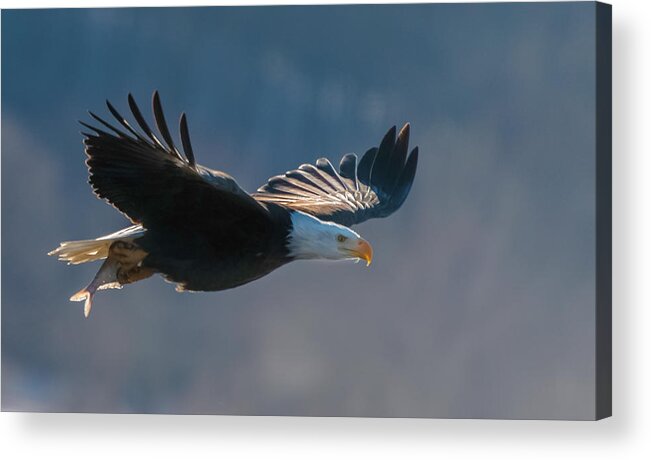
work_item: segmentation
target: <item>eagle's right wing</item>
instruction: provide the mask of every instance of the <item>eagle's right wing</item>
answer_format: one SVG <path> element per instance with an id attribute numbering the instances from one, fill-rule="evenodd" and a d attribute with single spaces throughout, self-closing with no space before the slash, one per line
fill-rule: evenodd
<path id="1" fill-rule="evenodd" d="M 317 159 L 316 165 L 304 164 L 297 169 L 271 178 L 252 195 L 259 202 L 276 204 L 290 209 L 304 212 L 325 220 L 349 226 L 363 222 L 369 219 L 386 217 L 396 211 L 404 202 L 414 181 L 418 159 L 418 146 L 408 155 L 408 148 L 410 127 L 407 123 L 401 130 L 397 138 L 395 126 L 386 133 L 378 148 L 372 148 L 366 152 L 358 164 L 356 154 L 347 154 L 341 160 L 338 172 L 326 158 Z"/>
<path id="2" fill-rule="evenodd" d="M 196 164 L 189 137 L 185 114 L 181 115 L 180 126 L 181 139 L 185 158 L 174 144 L 164 117 L 158 93 L 153 94 L 153 110 L 157 126 L 163 142 L 152 132 L 131 95 L 128 100 L 131 111 L 141 131 L 136 130 L 107 100 L 107 106 L 115 119 L 121 126 L 121 130 L 91 112 L 91 116 L 105 127 L 108 131 L 80 122 L 94 133 L 83 133 L 85 148 L 88 158 L 86 162 L 90 173 L 89 181 L 98 197 L 103 198 L 135 222 L 147 227 L 154 225 L 172 226 L 178 228 L 204 225 L 209 229 L 214 224 L 225 226 L 245 220 L 263 222 L 267 217 L 266 209 L 239 187 L 232 177 L 224 173 L 208 169 Z"/>

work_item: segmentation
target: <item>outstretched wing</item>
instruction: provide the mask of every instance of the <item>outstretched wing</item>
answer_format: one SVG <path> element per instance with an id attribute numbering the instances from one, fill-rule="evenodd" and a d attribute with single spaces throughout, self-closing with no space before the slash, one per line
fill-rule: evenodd
<path id="1" fill-rule="evenodd" d="M 356 154 L 347 154 L 341 160 L 338 172 L 326 158 L 317 159 L 316 165 L 304 164 L 297 169 L 271 178 L 251 196 L 262 202 L 271 202 L 295 210 L 306 212 L 321 219 L 349 226 L 374 218 L 386 217 L 396 211 L 405 201 L 414 180 L 418 158 L 418 150 L 417 146 L 407 157 L 410 125 L 406 124 L 401 130 L 397 138 L 395 126 L 390 129 L 384 137 L 379 147 L 368 150 L 358 164 Z"/>
<path id="2" fill-rule="evenodd" d="M 251 217 L 262 219 L 266 216 L 266 209 L 238 186 L 234 179 L 225 173 L 214 171 L 196 164 L 190 141 L 185 114 L 180 117 L 180 136 L 185 158 L 175 145 L 165 120 L 158 92 L 153 93 L 153 110 L 156 124 L 162 140 L 152 131 L 142 115 L 132 96 L 128 96 L 129 107 L 141 131 L 135 128 L 107 101 L 108 109 L 119 124 L 119 129 L 90 111 L 90 115 L 106 129 L 106 131 L 82 122 L 93 133 L 83 133 L 90 183 L 97 196 L 104 199 L 126 215 L 134 222 L 149 227 L 153 225 L 171 225 L 177 228 L 194 225 L 203 220 L 207 225 L 212 221 L 218 221 L 223 224 Z"/>

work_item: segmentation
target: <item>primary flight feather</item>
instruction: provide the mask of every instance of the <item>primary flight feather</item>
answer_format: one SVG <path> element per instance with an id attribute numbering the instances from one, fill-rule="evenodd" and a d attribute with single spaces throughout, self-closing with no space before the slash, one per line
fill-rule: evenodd
<path id="1" fill-rule="evenodd" d="M 271 178 L 253 194 L 246 193 L 229 174 L 204 167 L 196 163 L 191 143 L 185 113 L 180 118 L 181 150 L 175 145 L 166 122 L 158 93 L 153 93 L 153 112 L 158 135 L 153 132 L 132 96 L 128 96 L 129 107 L 137 126 L 131 124 L 107 101 L 107 107 L 115 120 L 110 123 L 91 112 L 89 114 L 102 128 L 79 122 L 90 131 L 83 133 L 90 182 L 94 192 L 128 217 L 134 225 L 109 235 L 90 240 L 64 242 L 49 254 L 73 264 L 106 259 L 91 283 L 70 298 L 74 301 L 84 301 L 84 315 L 89 315 L 96 290 L 121 287 L 159 273 L 177 286 L 178 291 L 217 291 L 236 287 L 257 279 L 296 259 L 363 259 L 370 265 L 373 253 L 370 244 L 348 227 L 373 218 L 385 217 L 396 211 L 405 201 L 414 180 L 418 158 L 417 146 L 408 155 L 409 123 L 396 135 L 396 127 L 390 128 L 378 146 L 367 151 L 359 162 L 355 154 L 347 154 L 341 159 L 338 170 L 325 158 Z"/>

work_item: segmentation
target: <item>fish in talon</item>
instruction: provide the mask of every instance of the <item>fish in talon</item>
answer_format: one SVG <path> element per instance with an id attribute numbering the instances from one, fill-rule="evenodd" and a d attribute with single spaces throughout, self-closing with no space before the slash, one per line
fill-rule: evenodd
<path id="1" fill-rule="evenodd" d="M 70 301 L 85 301 L 84 306 L 84 316 L 88 318 L 91 310 L 93 297 L 98 290 L 117 288 L 121 288 L 123 286 L 118 281 L 118 271 L 120 267 L 120 263 L 114 259 L 108 258 L 102 265 L 95 277 L 90 284 L 70 297 Z"/>

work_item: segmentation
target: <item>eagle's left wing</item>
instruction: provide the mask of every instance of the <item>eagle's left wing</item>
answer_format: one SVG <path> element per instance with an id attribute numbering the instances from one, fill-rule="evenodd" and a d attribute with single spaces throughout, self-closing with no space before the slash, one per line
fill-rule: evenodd
<path id="1" fill-rule="evenodd" d="M 386 217 L 396 211 L 406 199 L 414 180 L 418 158 L 418 147 L 414 148 L 408 157 L 409 123 L 401 129 L 397 139 L 395 126 L 390 129 L 384 137 L 379 147 L 368 150 L 359 163 L 355 154 L 347 154 L 341 160 L 338 172 L 326 158 L 317 159 L 316 165 L 304 164 L 297 169 L 271 178 L 252 195 L 257 201 L 274 203 L 290 209 L 302 211 L 324 220 L 350 226 L 372 218 Z"/>
<path id="2" fill-rule="evenodd" d="M 242 189 L 230 175 L 206 168 L 196 163 L 189 136 L 186 118 L 182 115 L 180 121 L 180 135 L 185 157 L 175 145 L 164 117 L 158 92 L 154 92 L 152 101 L 155 121 L 161 138 L 152 131 L 131 95 L 128 99 L 130 108 L 140 130 L 133 126 L 107 101 L 107 105 L 119 128 L 90 112 L 92 116 L 104 129 L 80 122 L 92 132 L 83 133 L 89 173 L 89 181 L 96 195 L 111 204 L 134 222 L 148 228 L 155 226 L 202 229 L 214 235 L 245 220 L 257 227 L 264 227 L 268 221 L 268 211 Z"/>

